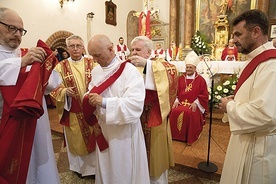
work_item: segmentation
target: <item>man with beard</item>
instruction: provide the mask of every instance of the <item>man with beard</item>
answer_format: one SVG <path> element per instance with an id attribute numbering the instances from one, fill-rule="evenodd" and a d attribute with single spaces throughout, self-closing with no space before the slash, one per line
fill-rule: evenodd
<path id="1" fill-rule="evenodd" d="M 266 14 L 259 10 L 249 10 L 236 17 L 233 22 L 233 40 L 239 52 L 247 55 L 248 59 L 240 75 L 234 95 L 223 98 L 218 106 L 228 114 L 231 135 L 228 146 L 220 183 L 224 184 L 271 183 L 275 183 L 276 179 L 276 154 L 275 156 L 276 149 L 275 145 L 276 137 L 276 99 L 275 95 L 276 77 L 276 50 L 272 43 L 268 41 L 268 30 L 269 22 Z"/>
<path id="2" fill-rule="evenodd" d="M 15 11 L 1 6 L 0 11 L 0 63 L 10 63 L 9 69 L 13 68 L 15 70 L 8 70 L 8 77 L 6 72 L 1 69 L 0 74 L 0 80 L 1 100 L 0 147 L 0 183 L 38 183 L 42 184 L 51 183 L 55 184 L 59 183 L 59 179 L 53 149 L 51 133 L 46 104 L 42 93 L 46 89 L 40 85 L 48 83 L 47 90 L 53 90 L 61 81 L 56 72 L 50 73 L 55 65 L 54 61 L 58 62 L 50 49 L 43 42 L 39 41 L 38 46 L 30 49 L 19 49 L 22 37 L 27 32 L 23 26 L 23 22 L 20 16 Z M 20 100 L 27 99 L 22 106 L 16 106 L 15 102 L 20 103 Z M 33 88 L 26 89 L 27 84 L 32 84 L 29 86 L 39 90 L 32 91 Z M 32 96 L 36 98 L 25 98 Z M 51 73 L 50 79 L 47 79 Z M 24 106 L 29 104 L 33 106 Z M 22 67 L 20 70 L 20 64 Z"/>

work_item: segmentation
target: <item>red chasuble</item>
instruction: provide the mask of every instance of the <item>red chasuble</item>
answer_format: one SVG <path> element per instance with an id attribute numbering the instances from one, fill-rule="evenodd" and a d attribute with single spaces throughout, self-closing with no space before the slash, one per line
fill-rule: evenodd
<path id="1" fill-rule="evenodd" d="M 228 61 L 232 61 L 234 60 L 233 55 L 237 61 L 238 53 L 237 47 L 233 46 L 235 47 L 229 48 L 231 47 L 227 47 L 222 51 L 221 60 L 222 60 L 224 61 L 228 55 Z"/>
<path id="2" fill-rule="evenodd" d="M 186 73 L 179 77 L 178 90 L 178 97 L 179 101 L 182 105 L 172 109 L 170 116 L 170 122 L 172 134 L 172 138 L 178 140 L 187 141 L 187 144 L 193 144 L 199 137 L 202 131 L 205 121 L 204 116 L 198 107 L 194 113 L 188 106 L 197 99 L 203 107 L 207 112 L 208 106 L 208 98 L 209 96 L 205 79 L 196 73 L 195 79 L 186 79 Z"/>
<path id="3" fill-rule="evenodd" d="M 34 62 L 29 72 L 25 72 L 25 68 L 21 69 L 17 82 L 15 86 L 0 86 L 4 102 L 2 117 L 0 127 L 0 181 L 15 184 L 25 184 L 28 171 L 29 164 L 33 143 L 37 120 L 44 112 L 42 104 L 43 95 L 47 85 L 49 77 L 54 67 L 58 62 L 55 56 L 45 43 L 39 40 L 37 44 L 38 47 L 42 47 L 47 53 L 46 60 L 42 63 Z"/>
<path id="4" fill-rule="evenodd" d="M 94 151 L 95 150 L 94 137 L 92 137 L 92 134 L 88 124 L 86 122 L 83 114 L 82 103 L 81 101 L 83 97 L 80 94 L 77 87 L 73 88 L 74 92 L 76 95 L 72 98 L 71 109 L 68 111 L 64 109 L 63 110 L 62 119 L 61 117 L 60 124 L 70 127 L 70 113 L 75 113 L 77 118 L 82 135 L 84 141 L 87 149 L 87 152 L 90 153 Z M 85 66 L 85 83 L 86 91 L 88 91 L 88 87 L 89 83 L 90 82 L 92 77 L 91 75 L 91 71 L 93 68 L 93 63 L 92 65 L 93 60 L 88 58 L 84 58 Z M 62 67 L 63 73 L 69 76 L 73 76 L 73 73 L 68 60 L 67 58 L 59 63 Z M 75 81 L 75 77 L 66 77 L 68 78 L 64 78 L 64 83 L 66 87 L 70 87 L 77 86 L 77 82 Z M 57 99 L 57 97 L 64 88 L 62 87 L 58 87 L 52 92 L 51 93 L 54 98 Z"/>

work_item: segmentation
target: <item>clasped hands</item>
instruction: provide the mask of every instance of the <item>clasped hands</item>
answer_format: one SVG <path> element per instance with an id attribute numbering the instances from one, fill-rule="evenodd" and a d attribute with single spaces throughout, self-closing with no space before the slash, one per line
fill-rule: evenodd
<path id="1" fill-rule="evenodd" d="M 189 109 L 193 110 L 191 111 L 194 112 L 195 112 L 197 107 L 197 104 L 194 102 L 189 105 Z M 172 108 L 175 108 L 179 106 L 179 105 L 183 105 L 177 100 L 176 100 L 173 105 Z"/>
<path id="2" fill-rule="evenodd" d="M 219 103 L 219 109 L 223 110 L 226 114 L 227 111 L 226 107 L 228 102 L 231 101 L 235 100 L 234 99 L 234 95 L 230 95 L 230 96 L 225 97 L 221 99 L 221 103 Z"/>

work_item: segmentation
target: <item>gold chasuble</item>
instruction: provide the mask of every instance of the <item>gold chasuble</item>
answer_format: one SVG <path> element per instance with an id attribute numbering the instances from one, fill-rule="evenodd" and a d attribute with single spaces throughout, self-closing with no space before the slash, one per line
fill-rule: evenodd
<path id="1" fill-rule="evenodd" d="M 42 105 L 42 101 L 49 77 L 54 67 L 58 62 L 55 56 L 45 43 L 40 40 L 36 43 L 38 47 L 42 47 L 47 53 L 46 59 L 43 63 L 35 62 L 32 65 L 31 70 L 27 73 L 25 67 L 21 69 L 17 82 L 15 86 L 0 86 L 0 89 L 3 97 L 4 103 L 2 117 L 0 125 L 0 183 L 21 184 L 25 184 L 27 176 L 29 165 L 36 127 L 37 120 L 44 112 Z M 24 51 L 20 53 L 23 54 L 27 52 Z"/>
<path id="2" fill-rule="evenodd" d="M 69 62 L 67 59 L 62 61 L 56 66 L 55 70 L 60 73 L 63 81 L 61 85 L 55 90 L 51 92 L 51 96 L 56 100 L 56 104 L 58 112 L 59 118 L 60 123 L 65 126 L 65 132 L 68 145 L 67 145 L 71 153 L 82 156 L 83 155 L 87 155 L 95 150 L 94 144 L 92 144 L 93 140 L 92 133 L 93 129 L 87 124 L 83 116 L 82 101 L 84 95 L 88 90 L 88 85 L 91 80 L 91 71 L 96 63 L 91 59 L 83 57 L 84 62 Z M 69 98 L 66 95 L 66 87 L 75 87 L 74 89 L 75 95 L 72 99 L 71 107 L 69 111 L 64 108 L 65 102 L 65 98 Z"/>
<path id="3" fill-rule="evenodd" d="M 146 90 L 146 96 L 144 108 L 141 118 L 142 125 L 145 137 L 150 173 L 150 177 L 160 177 L 161 174 L 171 166 L 174 166 L 174 162 L 172 150 L 172 140 L 170 126 L 168 122 L 168 116 L 171 110 L 173 104 L 175 100 L 177 92 L 178 78 L 178 74 L 175 66 L 164 60 L 159 58 L 160 59 L 152 60 L 152 68 L 155 82 L 156 86 L 156 91 Z"/>

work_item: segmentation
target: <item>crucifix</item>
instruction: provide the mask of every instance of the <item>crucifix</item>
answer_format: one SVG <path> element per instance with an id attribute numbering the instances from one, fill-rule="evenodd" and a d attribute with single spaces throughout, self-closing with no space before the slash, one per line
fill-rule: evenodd
<path id="1" fill-rule="evenodd" d="M 149 1 L 153 2 L 155 0 L 144 0 L 144 10 L 140 12 L 133 13 L 133 16 L 135 16 L 139 18 L 139 35 L 143 35 L 148 37 L 151 38 L 150 21 L 150 17 L 153 16 L 153 17 L 158 19 L 158 15 L 157 14 L 159 11 L 159 9 L 154 10 L 153 6 L 152 8 L 151 6 L 151 10 L 149 10 Z"/>
<path id="2" fill-rule="evenodd" d="M 159 13 L 159 9 L 154 9 L 153 4 L 154 0 L 144 0 L 144 6 L 143 11 L 146 15 L 148 11 L 150 11 L 150 15 L 153 16 L 158 19 L 158 14 L 156 13 Z M 135 12 L 137 13 L 133 13 L 133 16 L 139 17 L 142 12 Z M 150 8 L 149 1 L 151 2 L 151 6 Z"/>

